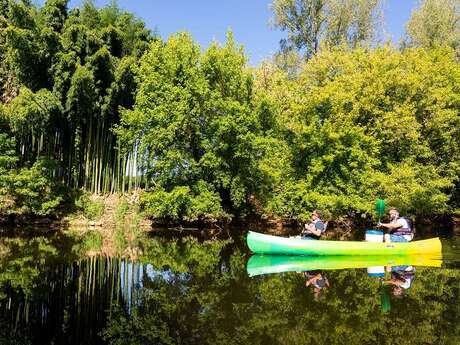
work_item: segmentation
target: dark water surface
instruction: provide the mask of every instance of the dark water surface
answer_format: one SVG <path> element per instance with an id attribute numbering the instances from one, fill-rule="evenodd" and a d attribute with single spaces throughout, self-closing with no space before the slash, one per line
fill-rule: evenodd
<path id="1" fill-rule="evenodd" d="M 117 258 L 82 256 L 81 244 L 60 234 L 30 238 L 0 237 L 0 344 L 118 344 L 351 344 L 460 344 L 460 239 L 452 230 L 440 233 L 443 238 L 444 257 L 425 261 L 394 263 L 392 267 L 378 261 L 359 264 L 347 269 L 341 268 L 345 263 L 338 261 L 301 262 L 304 266 L 296 267 L 287 259 L 268 262 L 263 258 L 251 258 L 242 235 L 214 240 L 207 240 L 194 236 L 154 236 L 142 242 L 142 250 L 135 261 Z M 427 230 L 416 235 L 422 238 L 440 234 Z"/>

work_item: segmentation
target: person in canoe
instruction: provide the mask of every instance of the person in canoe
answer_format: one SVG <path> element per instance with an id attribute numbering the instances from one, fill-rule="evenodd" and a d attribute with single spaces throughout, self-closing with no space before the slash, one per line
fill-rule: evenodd
<path id="1" fill-rule="evenodd" d="M 324 232 L 326 228 L 326 227 L 325 223 L 321 220 L 321 212 L 318 210 L 314 210 L 311 214 L 311 222 L 307 224 L 305 224 L 305 229 L 303 230 L 301 234 L 301 238 L 307 240 L 318 240 Z"/>
<path id="2" fill-rule="evenodd" d="M 389 230 L 389 233 L 384 235 L 384 242 L 408 242 L 412 240 L 414 235 L 412 228 L 409 221 L 404 217 L 400 217 L 399 212 L 396 208 L 390 208 L 389 212 L 390 222 L 388 223 L 379 223 L 378 226 Z"/>

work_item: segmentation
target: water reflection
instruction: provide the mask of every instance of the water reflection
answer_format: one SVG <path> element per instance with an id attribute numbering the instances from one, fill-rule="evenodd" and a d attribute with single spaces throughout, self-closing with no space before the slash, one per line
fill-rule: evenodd
<path id="1" fill-rule="evenodd" d="M 418 257 L 411 259 L 402 257 L 350 258 L 287 257 L 253 256 L 249 258 L 243 241 L 201 241 L 191 238 L 169 239 L 151 239 L 145 242 L 142 254 L 137 261 L 103 257 L 82 257 L 70 250 L 76 243 L 59 249 L 50 239 L 8 240 L 1 243 L 3 254 L 0 258 L 0 344 L 108 344 L 112 345 L 193 344 L 343 344 L 345 339 L 347 344 L 460 344 L 460 316 L 459 295 L 460 271 L 456 269 L 460 256 L 453 250 L 447 259 Z M 404 292 L 401 298 L 392 291 L 399 286 Z"/>
<path id="2" fill-rule="evenodd" d="M 390 293 L 396 298 L 403 298 L 406 290 L 410 288 L 415 277 L 415 265 L 422 267 L 441 267 L 442 263 L 442 257 L 417 256 L 303 256 L 264 255 L 254 255 L 248 260 L 247 267 L 248 276 L 253 276 L 270 274 L 291 272 L 295 271 L 303 275 L 306 279 L 306 286 L 313 286 L 313 295 L 315 300 L 319 300 L 324 294 L 325 290 L 331 286 L 330 280 L 328 279 L 326 274 L 327 270 L 351 269 L 367 268 L 367 276 L 372 279 L 376 278 L 379 283 L 379 293 L 381 296 L 381 308 L 385 313 L 391 309 Z M 365 272 L 361 270 L 363 277 L 365 276 Z"/>
<path id="3" fill-rule="evenodd" d="M 306 279 L 306 283 L 305 284 L 308 288 L 308 286 L 313 286 L 313 294 L 316 300 L 318 300 L 322 295 L 322 291 L 323 293 L 326 288 L 330 287 L 329 281 L 326 276 L 326 274 L 322 271 L 318 270 L 315 270 L 311 271 L 306 271 L 302 272 L 302 273 Z"/>
<path id="4" fill-rule="evenodd" d="M 396 297 L 403 297 L 404 291 L 410 288 L 415 277 L 415 266 L 397 266 L 395 267 L 388 267 L 387 269 L 391 274 L 391 278 L 383 282 L 387 285 L 391 286 L 393 295 Z"/>
<path id="5" fill-rule="evenodd" d="M 432 267 L 441 267 L 442 263 L 442 257 L 420 256 L 422 255 L 414 256 L 299 256 L 277 255 L 256 255 L 250 257 L 247 264 L 247 272 L 249 276 L 254 276 L 263 274 L 278 273 L 296 271 L 323 270 L 352 269 L 350 268 L 369 268 L 374 269 L 386 266 L 397 266 L 408 265 Z"/>

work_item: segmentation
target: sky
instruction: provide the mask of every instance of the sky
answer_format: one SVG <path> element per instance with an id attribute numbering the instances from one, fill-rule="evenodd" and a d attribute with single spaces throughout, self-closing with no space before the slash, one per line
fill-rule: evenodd
<path id="1" fill-rule="evenodd" d="M 243 45 L 251 65 L 256 65 L 264 59 L 270 58 L 278 49 L 280 39 L 286 37 L 285 33 L 273 28 L 269 23 L 273 15 L 270 9 L 271 0 L 154 0 L 118 0 L 119 7 L 133 13 L 138 17 L 145 21 L 147 27 L 155 31 L 166 40 L 171 34 L 181 31 L 188 31 L 202 47 L 207 47 L 214 40 L 224 43 L 228 29 L 232 30 L 237 43 Z M 416 6 L 419 0 L 385 0 L 384 15 L 384 26 L 385 38 L 391 39 L 395 44 L 399 42 L 405 31 L 405 24 L 410 17 L 412 9 Z M 73 8 L 81 5 L 82 0 L 70 0 L 69 6 Z M 99 7 L 109 4 L 110 0 L 95 0 L 95 4 Z M 39 4 L 45 0 L 37 0 Z"/>

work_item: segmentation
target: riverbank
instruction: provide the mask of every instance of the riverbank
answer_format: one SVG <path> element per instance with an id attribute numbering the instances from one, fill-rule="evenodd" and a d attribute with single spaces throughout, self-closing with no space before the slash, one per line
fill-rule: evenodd
<path id="1" fill-rule="evenodd" d="M 225 235 L 229 236 L 242 229 L 250 229 L 282 236 L 297 234 L 302 227 L 302 223 L 293 218 L 253 215 L 222 220 L 213 219 L 207 222 L 194 222 L 187 223 L 171 222 L 152 219 L 144 215 L 140 206 L 140 192 L 134 192 L 127 194 L 119 194 L 97 195 L 84 194 L 75 199 L 74 204 L 62 208 L 51 217 L 11 216 L 0 218 L 0 227 L 7 228 L 9 236 L 20 235 L 42 235 L 50 232 L 55 233 L 59 232 L 73 238 L 76 243 L 81 243 L 81 250 L 87 255 L 121 256 L 135 259 L 142 250 L 142 242 L 154 234 L 161 235 L 176 235 L 189 234 L 198 235 L 204 238 L 215 238 Z M 343 217 L 329 220 L 328 231 L 324 237 L 331 239 L 349 240 L 355 236 L 356 229 L 362 229 L 372 227 L 376 223 L 371 219 L 352 219 L 348 217 Z M 429 226 L 444 227 L 459 229 L 460 218 L 454 215 L 420 218 L 414 223 L 416 228 Z"/>
<path id="2" fill-rule="evenodd" d="M 297 228 L 302 226 L 303 222 L 291 217 L 275 216 L 257 214 L 228 218 L 217 219 L 213 218 L 190 222 L 182 221 L 173 221 L 162 219 L 153 219 L 142 212 L 140 204 L 140 190 L 129 193 L 121 194 L 83 194 L 58 209 L 54 214 L 47 216 L 42 216 L 22 214 L 0 214 L 0 226 L 11 228 L 19 227 L 36 228 L 46 228 L 50 230 L 85 229 L 114 229 L 120 226 L 130 226 L 138 228 L 142 231 L 148 232 L 158 228 L 176 230 L 203 230 L 220 229 L 233 226 L 250 225 L 270 229 L 274 232 L 282 232 L 286 228 Z M 445 214 L 443 215 L 427 215 L 416 219 L 412 217 L 411 219 L 415 226 L 420 225 L 430 225 L 453 226 L 460 225 L 460 214 Z M 374 221 L 369 218 L 343 216 L 328 220 L 330 229 L 340 229 L 344 230 L 371 225 Z"/>

